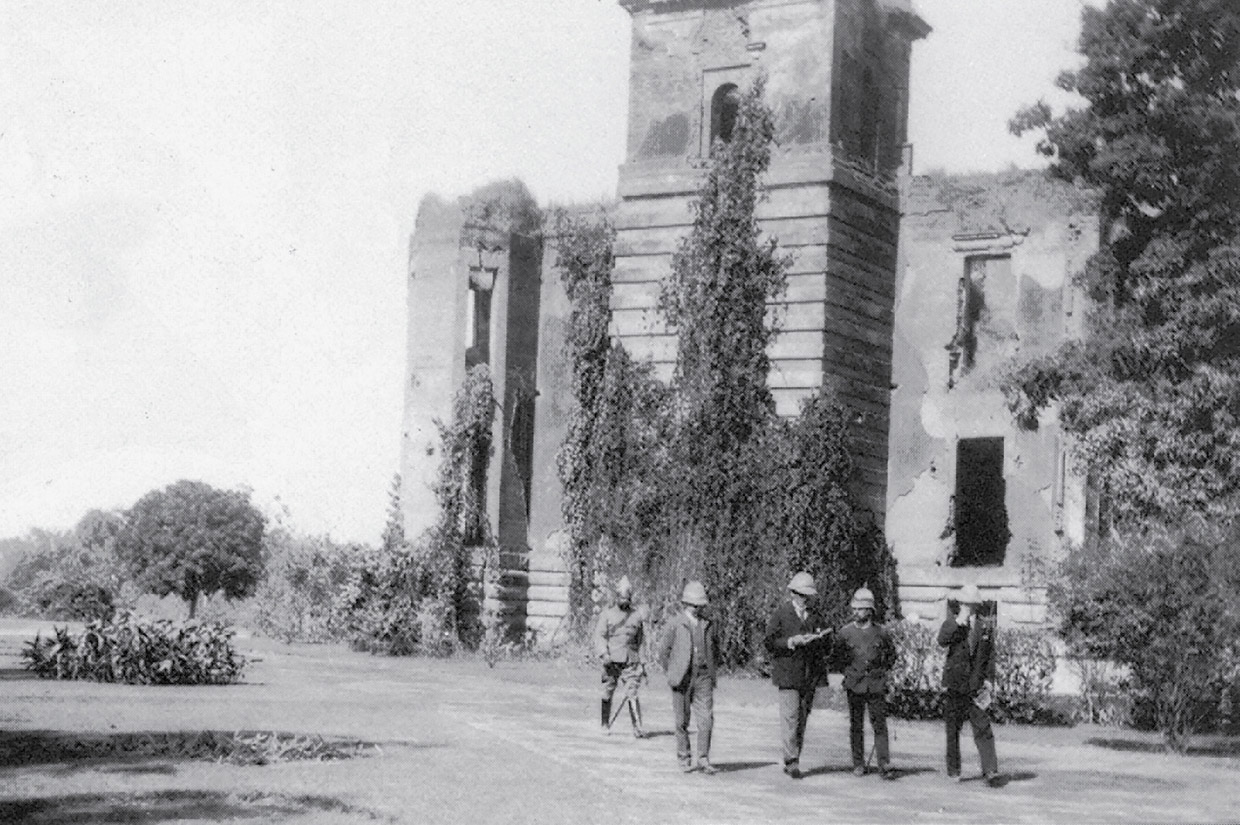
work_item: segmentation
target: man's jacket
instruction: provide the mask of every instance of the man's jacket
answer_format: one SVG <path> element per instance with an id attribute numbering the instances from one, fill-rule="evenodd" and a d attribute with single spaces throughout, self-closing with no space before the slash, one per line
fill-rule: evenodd
<path id="1" fill-rule="evenodd" d="M 594 649 L 597 656 L 606 662 L 623 663 L 640 663 L 640 652 L 643 636 L 643 612 L 637 608 L 626 610 L 617 605 L 613 605 L 601 612 L 593 636 Z"/>
<path id="2" fill-rule="evenodd" d="M 819 631 L 821 625 L 809 614 L 804 622 L 798 617 L 791 601 L 787 600 L 780 604 L 772 614 L 768 622 L 764 639 L 766 649 L 771 658 L 771 677 L 775 686 L 781 689 L 807 690 L 816 686 L 823 672 L 823 655 L 826 648 L 826 639 L 821 639 L 789 650 L 787 643 L 790 637 Z"/>
<path id="3" fill-rule="evenodd" d="M 706 618 L 698 618 L 703 630 L 705 653 L 705 662 L 696 664 L 692 660 L 692 630 L 688 616 L 682 611 L 669 619 L 663 631 L 659 649 L 659 663 L 666 672 L 668 683 L 673 689 L 682 689 L 687 686 L 691 676 L 691 667 L 699 664 L 703 665 L 711 684 L 716 683 L 717 659 L 717 644 L 712 623 Z"/>
<path id="4" fill-rule="evenodd" d="M 896 660 L 896 649 L 890 634 L 884 627 L 873 623 L 863 628 L 854 622 L 846 625 L 835 634 L 835 656 L 843 672 L 843 689 L 854 693 L 886 695 L 888 673 Z"/>
<path id="5" fill-rule="evenodd" d="M 948 649 L 943 674 L 943 688 L 948 691 L 973 696 L 981 689 L 983 681 L 994 679 L 995 629 L 991 622 L 975 616 L 969 625 L 959 626 L 953 616 L 944 621 L 938 634 L 938 644 Z"/>

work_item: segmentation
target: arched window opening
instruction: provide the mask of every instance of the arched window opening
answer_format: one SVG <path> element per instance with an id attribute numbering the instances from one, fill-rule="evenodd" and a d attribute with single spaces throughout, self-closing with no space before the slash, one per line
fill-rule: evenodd
<path id="1" fill-rule="evenodd" d="M 740 98 L 738 87 L 734 84 L 729 83 L 720 86 L 713 94 L 711 105 L 711 124 L 710 141 L 712 148 L 717 140 L 727 143 L 731 140 L 739 108 Z"/>

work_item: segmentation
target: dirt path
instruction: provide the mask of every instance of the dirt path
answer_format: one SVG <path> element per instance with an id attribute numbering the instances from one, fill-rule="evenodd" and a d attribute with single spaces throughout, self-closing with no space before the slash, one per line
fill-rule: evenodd
<path id="1" fill-rule="evenodd" d="M 893 761 L 903 774 L 897 782 L 850 775 L 846 719 L 838 711 L 816 710 L 810 719 L 802 781 L 789 780 L 779 769 L 778 728 L 772 687 L 751 680 L 725 679 L 717 695 L 714 763 L 723 770 L 718 776 L 682 775 L 676 766 L 667 693 L 654 676 L 643 700 L 652 737 L 638 742 L 619 726 L 610 738 L 598 733 L 595 674 L 551 663 L 505 663 L 491 670 L 479 662 L 375 658 L 329 647 L 269 648 L 249 672 L 249 683 L 227 688 L 156 688 L 0 679 L 0 822 L 196 821 L 566 823 L 929 822 L 1219 822 L 1240 820 L 1240 758 L 1203 756 L 1180 758 L 1088 743 L 1093 739 L 1119 738 L 1141 749 L 1149 738 L 1105 729 L 996 728 L 1006 787 L 993 790 L 979 781 L 947 782 L 942 771 L 941 725 L 894 721 Z M 17 731 L 78 732 L 106 736 L 135 731 L 237 730 L 274 730 L 356 738 L 380 744 L 377 755 L 339 762 L 282 764 L 254 767 L 156 759 L 30 760 L 3 751 L 4 737 Z M 964 737 L 966 773 L 976 770 L 976 752 Z"/>

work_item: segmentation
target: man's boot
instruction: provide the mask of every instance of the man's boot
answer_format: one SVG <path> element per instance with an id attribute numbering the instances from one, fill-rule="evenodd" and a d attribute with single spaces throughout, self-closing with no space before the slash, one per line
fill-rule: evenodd
<path id="1" fill-rule="evenodd" d="M 610 732 L 610 721 L 611 699 L 601 699 L 601 731 L 606 734 Z"/>
<path id="2" fill-rule="evenodd" d="M 635 696 L 629 702 L 629 712 L 635 737 L 640 739 L 645 737 L 639 701 Z"/>

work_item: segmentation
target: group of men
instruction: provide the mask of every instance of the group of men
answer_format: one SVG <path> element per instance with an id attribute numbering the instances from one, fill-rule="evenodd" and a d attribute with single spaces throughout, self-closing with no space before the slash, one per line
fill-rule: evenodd
<path id="1" fill-rule="evenodd" d="M 898 656 L 890 632 L 874 620 L 875 596 L 865 587 L 856 591 L 851 601 L 852 621 L 837 630 L 828 626 L 810 611 L 810 600 L 818 594 L 811 575 L 800 571 L 788 582 L 786 599 L 777 606 L 768 622 L 763 643 L 770 657 L 772 681 L 778 690 L 784 774 L 801 779 L 800 757 L 817 687 L 824 682 L 827 670 L 841 671 L 849 710 L 850 748 L 854 775 L 866 776 L 869 760 L 865 757 L 864 718 L 869 714 L 879 775 L 890 780 L 899 776 L 891 765 L 886 716 L 887 677 Z M 960 733 L 966 718 L 972 727 L 985 781 L 993 786 L 1000 781 L 993 732 L 987 709 L 993 697 L 994 661 L 994 624 L 979 619 L 980 593 L 972 584 L 959 590 L 936 639 L 946 652 L 943 676 L 947 777 L 961 778 Z M 709 759 L 713 724 L 713 695 L 718 669 L 718 646 L 711 620 L 704 614 L 709 602 L 703 583 L 690 580 L 682 591 L 680 611 L 666 621 L 655 654 L 671 689 L 677 756 L 682 771 L 719 772 Z M 594 634 L 595 649 L 603 664 L 601 718 L 603 731 L 607 732 L 626 705 L 635 736 L 645 737 L 638 692 L 645 675 L 642 648 L 648 616 L 644 608 L 634 605 L 632 585 L 626 576 L 617 584 L 615 602 L 601 613 Z M 697 723 L 696 764 L 688 732 L 691 718 Z M 613 713 L 613 698 L 621 685 L 625 695 Z"/>

